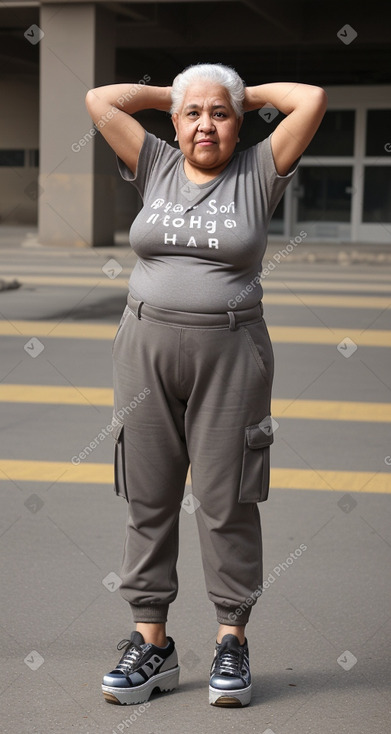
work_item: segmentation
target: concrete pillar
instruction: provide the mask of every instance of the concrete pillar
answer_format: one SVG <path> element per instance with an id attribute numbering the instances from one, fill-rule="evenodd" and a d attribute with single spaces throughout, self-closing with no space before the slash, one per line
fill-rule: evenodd
<path id="1" fill-rule="evenodd" d="M 40 27 L 44 34 L 40 42 L 40 147 L 39 210 L 39 242 L 80 246 L 111 246 L 114 242 L 115 177 L 117 173 L 114 153 L 93 125 L 85 106 L 84 98 L 89 88 L 115 82 L 115 15 L 105 8 L 90 3 L 46 4 L 41 5 Z"/>

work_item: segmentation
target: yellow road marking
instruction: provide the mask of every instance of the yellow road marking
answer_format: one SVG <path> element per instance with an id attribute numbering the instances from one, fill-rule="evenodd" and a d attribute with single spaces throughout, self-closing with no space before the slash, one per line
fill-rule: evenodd
<path id="1" fill-rule="evenodd" d="M 113 406 L 113 390 L 110 388 L 100 388 L 77 386 L 25 385 L 21 384 L 0 384 L 0 402 L 56 404 L 73 405 L 85 405 L 92 404 L 96 406 Z"/>
<path id="2" fill-rule="evenodd" d="M 102 279 L 107 277 L 101 268 L 105 265 L 105 259 L 97 259 L 89 265 L 73 265 L 63 262 L 56 264 L 48 265 L 43 263 L 35 264 L 28 263 L 8 264 L 2 264 L 1 268 L 3 273 L 7 273 L 8 277 L 12 276 L 22 280 L 26 277 L 35 273 L 39 274 L 37 277 L 47 273 L 68 279 L 74 276 L 97 278 Z M 130 272 L 135 261 L 126 264 L 126 270 Z M 124 277 L 124 273 L 125 269 L 122 263 L 122 280 Z"/>
<path id="3" fill-rule="evenodd" d="M 339 308 L 384 309 L 391 308 L 391 297 L 374 297 L 332 296 L 307 294 L 298 292 L 297 295 L 291 294 L 272 294 L 268 293 L 264 301 L 266 309 L 267 304 L 274 305 L 311 306 L 321 306 L 330 308 Z"/>
<path id="4" fill-rule="evenodd" d="M 280 399 L 273 399 L 272 404 L 272 415 L 276 418 L 289 418 L 323 420 L 357 421 L 370 422 L 391 422 L 391 403 L 310 400 Z M 109 388 L 103 388 L 80 386 L 27 385 L 21 384 L 2 384 L 0 386 L 0 403 L 30 403 L 76 405 L 113 406 L 113 390 Z"/>
<path id="5" fill-rule="evenodd" d="M 294 305 L 298 306 L 307 304 L 313 306 L 359 308 L 384 309 L 391 306 L 391 297 L 357 296 L 331 296 L 301 293 L 300 291 L 314 289 L 326 289 L 322 284 L 322 288 L 309 283 L 300 282 L 300 285 L 292 282 L 287 283 L 291 289 L 299 291 L 297 295 L 285 293 L 277 294 L 268 293 L 268 289 L 283 289 L 283 283 L 269 283 L 265 288 L 266 297 L 264 303 L 280 305 Z M 128 285 L 128 278 L 118 277 L 110 280 L 107 276 L 98 277 L 68 276 L 59 276 L 53 275 L 47 276 L 19 275 L 17 277 L 22 284 L 31 285 L 92 287 L 123 289 L 126 293 Z M 338 283 L 328 284 L 327 290 L 335 290 L 364 289 L 364 283 L 356 287 L 354 284 L 346 284 L 341 288 Z M 369 290 L 388 290 L 379 288 L 370 287 Z"/>
<path id="6" fill-rule="evenodd" d="M 113 468 L 112 464 L 95 463 L 81 463 L 77 465 L 73 465 L 71 461 L 65 462 L 32 461 L 22 460 L 0 460 L 0 479 L 18 481 L 25 481 L 69 483 L 112 484 L 114 480 L 113 477 Z"/>
<path id="7" fill-rule="evenodd" d="M 336 346 L 348 336 L 357 346 L 391 347 L 391 330 L 365 330 L 345 328 L 335 328 L 331 329 L 314 327 L 300 327 L 268 326 L 271 339 L 275 343 L 330 344 Z"/>
<path id="8" fill-rule="evenodd" d="M 300 400 L 274 399 L 272 402 L 272 415 L 277 418 L 288 418 L 320 420 L 376 422 L 391 422 L 391 403 L 385 403 L 342 401 Z"/>
<path id="9" fill-rule="evenodd" d="M 60 266 L 30 265 L 18 267 L 5 265 L 3 270 L 11 273 L 23 283 L 39 285 L 60 285 L 93 286 L 98 284 L 103 287 L 119 287 L 118 283 L 126 287 L 127 282 L 134 263 L 126 265 L 130 272 L 112 279 L 103 273 L 99 265 L 93 266 L 72 266 L 68 265 Z M 303 291 L 315 290 L 338 291 L 350 291 L 371 292 L 376 291 L 390 293 L 391 285 L 386 282 L 377 281 L 356 283 L 342 280 L 337 282 L 328 280 L 299 280 L 288 278 L 265 279 L 263 286 L 266 293 L 271 289 L 289 289 Z M 38 271 L 40 275 L 32 275 L 33 271 Z M 44 271 L 51 273 L 50 275 L 42 275 Z M 61 276 L 55 273 L 61 271 Z"/>
<path id="10" fill-rule="evenodd" d="M 311 290 L 316 291 L 322 290 L 329 291 L 351 291 L 370 292 L 377 291 L 391 294 L 391 283 L 379 283 L 375 282 L 371 283 L 360 283 L 340 281 L 318 281 L 314 282 L 310 277 L 308 280 L 292 280 L 288 277 L 285 281 L 282 277 L 279 281 L 266 279 L 264 285 L 265 293 L 270 289 L 279 289 L 284 290 L 284 288 L 301 291 L 302 290 L 307 291 Z"/>
<path id="11" fill-rule="evenodd" d="M 295 273 L 289 268 L 282 272 L 280 268 L 262 281 L 265 290 L 286 287 L 292 288 L 296 287 L 302 290 L 350 290 L 391 292 L 391 276 L 381 272 L 356 272 L 351 269 L 346 272 L 334 271 L 336 272 L 311 270 L 306 263 L 305 273 L 308 279 L 302 280 L 302 274 Z M 90 264 L 73 264 L 74 260 L 63 257 L 60 263 L 56 262 L 50 264 L 21 261 L 6 263 L 2 263 L 2 272 L 9 274 L 20 279 L 38 272 L 38 277 L 46 273 L 57 274 L 66 278 L 75 276 L 86 276 L 102 278 L 104 274 L 101 268 L 109 258 L 107 251 L 102 257 L 98 253 L 90 259 Z M 123 269 L 121 278 L 124 278 L 125 269 L 129 276 L 137 261 L 137 257 L 130 248 L 116 255 L 121 262 Z M 34 260 L 40 254 L 40 252 L 34 252 Z"/>
<path id="12" fill-rule="evenodd" d="M 271 469 L 271 488 L 292 489 L 327 490 L 335 491 L 356 492 L 391 493 L 391 473 L 361 472 L 318 470 L 277 469 Z"/>
<path id="13" fill-rule="evenodd" d="M 128 286 L 128 277 L 126 278 L 117 276 L 116 278 L 112 279 L 102 273 L 101 277 L 75 276 L 64 276 L 48 275 L 50 276 L 19 275 L 15 276 L 22 284 L 68 286 L 82 286 L 112 288 L 122 288 L 126 290 Z"/>
<path id="14" fill-rule="evenodd" d="M 267 325 L 272 341 L 276 343 L 329 344 L 336 346 L 348 336 L 358 346 L 391 347 L 391 330 L 368 330 L 354 329 L 349 327 L 343 328 L 331 328 L 271 326 Z M 18 320 L 8 321 L 2 320 L 0 324 L 0 335 L 5 336 L 60 338 L 113 340 L 119 325 L 104 324 L 52 322 L 48 321 L 26 321 Z"/>
<path id="15" fill-rule="evenodd" d="M 271 488 L 315 490 L 349 492 L 391 493 L 391 473 L 361 472 L 297 469 L 285 468 L 271 470 Z M 90 462 L 74 466 L 71 462 L 20 461 L 16 460 L 0 460 L 0 479 L 18 481 L 63 483 L 76 484 L 113 484 L 113 464 L 94 463 Z M 186 482 L 190 484 L 190 471 Z"/>
<path id="16" fill-rule="evenodd" d="M 320 271 L 311 267 L 307 263 L 305 267 L 305 272 L 301 266 L 301 271 L 294 271 L 289 265 L 284 269 L 280 267 L 278 271 L 274 271 L 271 276 L 264 280 L 263 283 L 276 282 L 284 282 L 288 283 L 301 282 L 303 277 L 304 272 L 307 279 L 303 282 L 333 282 L 340 281 L 341 283 L 350 282 L 358 283 L 361 281 L 388 284 L 391 291 L 391 277 L 381 268 L 368 270 L 368 266 L 364 265 L 365 270 L 359 271 L 351 267 L 341 268 L 337 270 L 324 270 Z"/>
<path id="17" fill-rule="evenodd" d="M 39 337 L 54 338 L 93 339 L 108 340 L 112 340 L 117 330 L 118 326 L 110 324 L 78 323 L 71 323 L 43 321 L 31 321 L 13 320 L 13 321 L 0 321 L 0 335 L 7 336 Z"/>

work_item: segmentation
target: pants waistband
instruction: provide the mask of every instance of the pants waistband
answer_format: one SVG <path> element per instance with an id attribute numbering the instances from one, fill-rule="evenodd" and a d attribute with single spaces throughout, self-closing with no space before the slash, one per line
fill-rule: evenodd
<path id="1" fill-rule="evenodd" d="M 263 305 L 261 300 L 255 307 L 233 311 L 229 311 L 222 313 L 201 313 L 171 310 L 153 306 L 142 301 L 137 301 L 129 292 L 127 298 L 127 303 L 130 309 L 138 319 L 144 317 L 150 320 L 178 325 L 196 326 L 208 328 L 209 327 L 220 327 L 235 330 L 238 324 L 253 323 L 261 320 L 263 316 Z"/>

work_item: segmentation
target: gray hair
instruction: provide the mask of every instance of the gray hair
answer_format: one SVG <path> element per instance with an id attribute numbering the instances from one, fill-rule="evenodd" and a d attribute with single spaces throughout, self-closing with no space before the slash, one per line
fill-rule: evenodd
<path id="1" fill-rule="evenodd" d="M 202 80 L 223 86 L 228 92 L 231 104 L 237 117 L 240 117 L 243 113 L 243 104 L 245 93 L 245 84 L 234 69 L 228 66 L 221 64 L 200 63 L 188 67 L 174 78 L 172 85 L 172 91 L 171 95 L 172 99 L 171 114 L 179 112 L 187 89 L 190 84 L 196 81 Z"/>

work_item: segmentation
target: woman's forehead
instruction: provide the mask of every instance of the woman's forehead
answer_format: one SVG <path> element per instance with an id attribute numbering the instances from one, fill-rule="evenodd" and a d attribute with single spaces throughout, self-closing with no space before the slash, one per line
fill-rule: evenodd
<path id="1" fill-rule="evenodd" d="M 199 106 L 210 105 L 210 106 L 223 105 L 227 106 L 230 102 L 228 93 L 225 87 L 221 86 L 221 85 L 200 80 L 188 86 L 185 93 L 183 101 L 183 107 L 192 104 Z"/>

